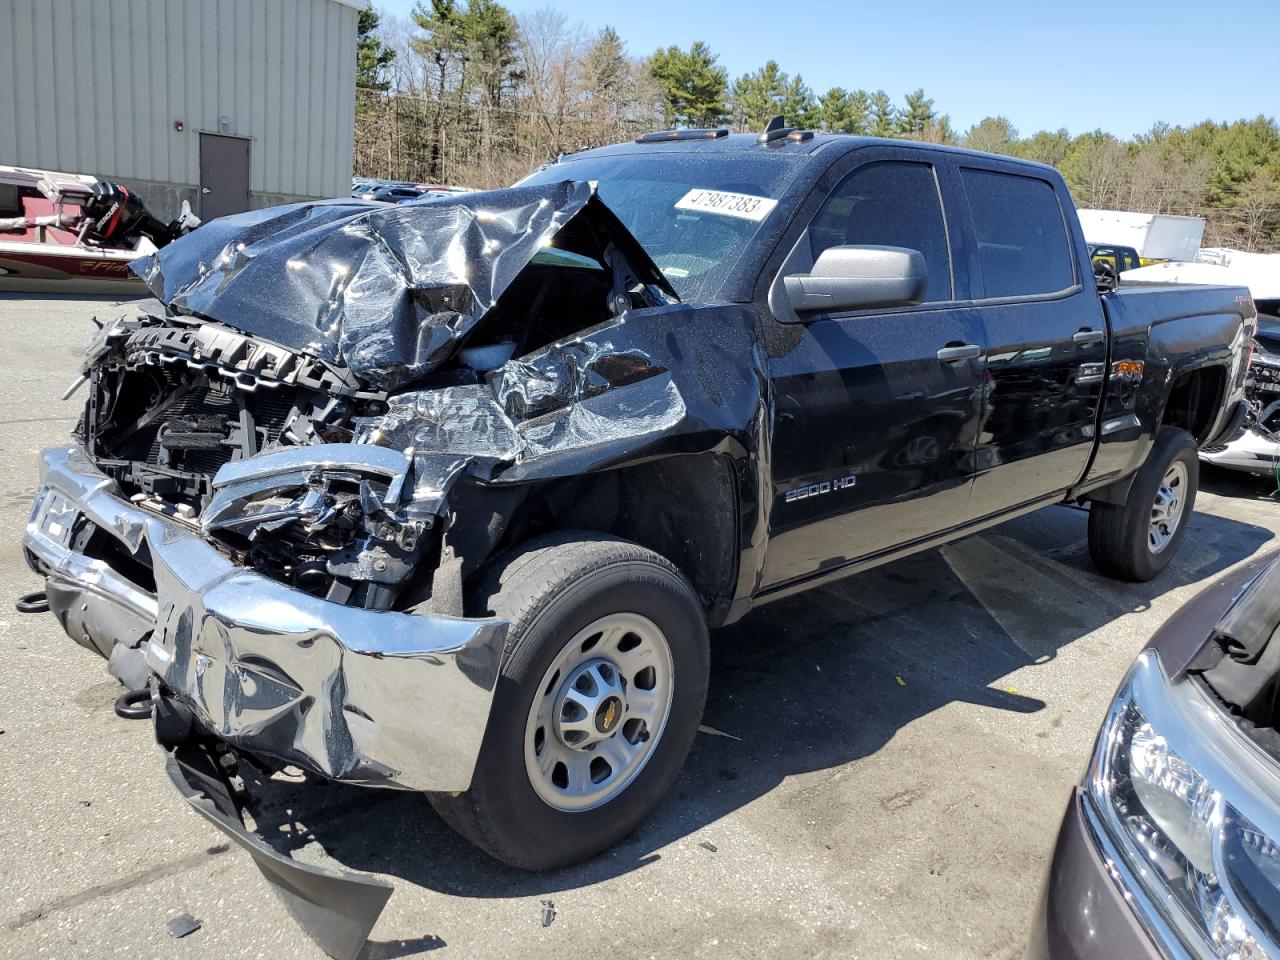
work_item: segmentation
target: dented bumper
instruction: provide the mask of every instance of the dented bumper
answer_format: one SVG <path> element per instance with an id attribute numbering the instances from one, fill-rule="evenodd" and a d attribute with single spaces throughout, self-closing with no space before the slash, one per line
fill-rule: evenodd
<path id="1" fill-rule="evenodd" d="M 136 644 L 151 671 L 206 731 L 240 749 L 296 765 L 334 780 L 435 791 L 461 791 L 469 786 L 486 727 L 506 632 L 506 622 L 359 609 L 322 600 L 236 565 L 203 539 L 193 526 L 141 508 L 121 498 L 114 480 L 102 474 L 79 447 L 47 450 L 42 457 L 41 484 L 23 540 L 34 566 L 46 576 L 51 607 L 74 640 L 108 657 L 117 641 Z M 87 523 L 114 539 L 122 551 L 80 552 Z"/>

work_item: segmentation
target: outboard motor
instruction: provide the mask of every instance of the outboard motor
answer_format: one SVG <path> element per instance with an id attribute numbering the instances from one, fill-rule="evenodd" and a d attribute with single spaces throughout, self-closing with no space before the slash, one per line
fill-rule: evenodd
<path id="1" fill-rule="evenodd" d="M 100 180 L 93 184 L 91 196 L 82 207 L 82 215 L 88 222 L 83 236 L 86 240 L 106 247 L 130 247 L 141 236 L 147 237 L 157 248 L 165 246 L 199 224 L 184 200 L 183 215 L 167 224 L 163 224 L 148 211 L 139 197 L 122 185 Z"/>

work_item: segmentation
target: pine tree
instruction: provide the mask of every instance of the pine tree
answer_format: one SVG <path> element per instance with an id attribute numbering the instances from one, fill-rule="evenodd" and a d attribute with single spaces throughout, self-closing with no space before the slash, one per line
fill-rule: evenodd
<path id="1" fill-rule="evenodd" d="M 754 72 L 740 76 L 734 83 L 731 94 L 735 123 L 742 129 L 761 129 L 779 112 L 785 77 L 776 61 L 771 60 Z"/>
<path id="2" fill-rule="evenodd" d="M 887 93 L 881 89 L 877 89 L 869 98 L 871 114 L 870 134 L 879 137 L 894 137 L 897 132 L 897 111 L 894 107 Z"/>
<path id="3" fill-rule="evenodd" d="M 389 89 L 390 83 L 384 76 L 385 69 L 395 58 L 395 51 L 384 44 L 377 34 L 380 23 L 380 16 L 371 5 L 359 10 L 357 22 L 356 79 L 357 88 L 385 91 Z"/>
<path id="4" fill-rule="evenodd" d="M 819 97 L 820 126 L 824 131 L 850 133 L 852 125 L 850 95 L 848 91 L 840 87 L 833 87 Z"/>
<path id="5" fill-rule="evenodd" d="M 726 113 L 725 100 L 727 85 L 727 73 L 717 63 L 717 57 L 704 42 L 696 41 L 687 52 L 674 45 L 657 51 L 650 57 L 649 70 L 661 89 L 665 122 L 670 126 L 683 125 L 705 127 L 721 122 Z"/>
<path id="6" fill-rule="evenodd" d="M 821 117 L 817 102 L 812 91 L 803 81 L 802 76 L 798 74 L 793 78 L 787 79 L 783 85 L 782 94 L 779 103 L 779 111 L 788 126 L 804 129 L 811 129 L 819 126 Z"/>
<path id="7" fill-rule="evenodd" d="M 926 97 L 923 89 L 919 88 L 905 96 L 905 107 L 897 117 L 897 131 L 900 136 L 911 138 L 919 138 L 937 122 L 937 115 L 934 109 L 934 100 Z"/>
<path id="8" fill-rule="evenodd" d="M 585 53 L 583 68 L 583 87 L 588 99 L 586 111 L 595 126 L 604 127 L 617 121 L 622 115 L 626 106 L 629 69 L 624 46 L 619 35 L 612 27 L 606 26 Z"/>

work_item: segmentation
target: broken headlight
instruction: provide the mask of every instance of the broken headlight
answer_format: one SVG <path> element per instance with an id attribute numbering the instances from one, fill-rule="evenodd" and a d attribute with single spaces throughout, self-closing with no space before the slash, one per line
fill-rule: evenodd
<path id="1" fill-rule="evenodd" d="M 1147 927 L 1174 937 L 1190 954 L 1234 960 L 1280 960 L 1280 848 L 1275 844 L 1277 801 L 1253 774 L 1267 779 L 1265 764 L 1252 770 L 1234 757 L 1262 761 L 1231 727 L 1229 717 L 1188 680 L 1170 684 L 1154 652 L 1144 652 L 1122 686 L 1101 733 L 1086 785 L 1091 807 L 1143 898 L 1134 903 L 1139 912 L 1148 909 L 1159 916 L 1145 918 Z M 1224 746 L 1223 736 L 1234 736 L 1241 742 Z"/>
<path id="2" fill-rule="evenodd" d="M 284 448 L 223 466 L 213 478 L 213 494 L 199 521 L 205 536 L 229 549 L 233 558 L 272 578 L 333 601 L 372 608 L 385 608 L 391 603 L 421 557 L 425 532 L 434 525 L 434 519 L 412 503 L 412 459 L 399 451 L 359 444 L 317 444 Z"/>

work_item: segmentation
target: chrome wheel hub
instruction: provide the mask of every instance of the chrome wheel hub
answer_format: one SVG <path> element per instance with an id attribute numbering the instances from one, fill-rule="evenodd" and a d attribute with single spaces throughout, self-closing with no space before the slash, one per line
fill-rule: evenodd
<path id="1" fill-rule="evenodd" d="M 1186 466 L 1180 462 L 1174 462 L 1166 472 L 1157 490 L 1152 507 L 1149 531 L 1149 547 L 1152 553 L 1159 553 L 1170 543 L 1182 520 L 1184 503 L 1188 487 L 1188 475 Z"/>
<path id="2" fill-rule="evenodd" d="M 575 750 L 589 750 L 615 733 L 620 722 L 626 713 L 626 693 L 617 669 L 608 659 L 592 659 L 576 668 L 562 685 L 552 709 L 553 724 L 556 735 L 565 747 Z"/>
<path id="3" fill-rule="evenodd" d="M 535 792 L 550 806 L 565 811 L 582 811 L 601 805 L 625 788 L 645 765 L 661 737 L 670 709 L 673 690 L 673 668 L 670 648 L 663 633 L 651 620 L 636 614 L 618 612 L 594 621 L 568 641 L 548 668 L 530 710 L 525 733 L 525 767 Z"/>

